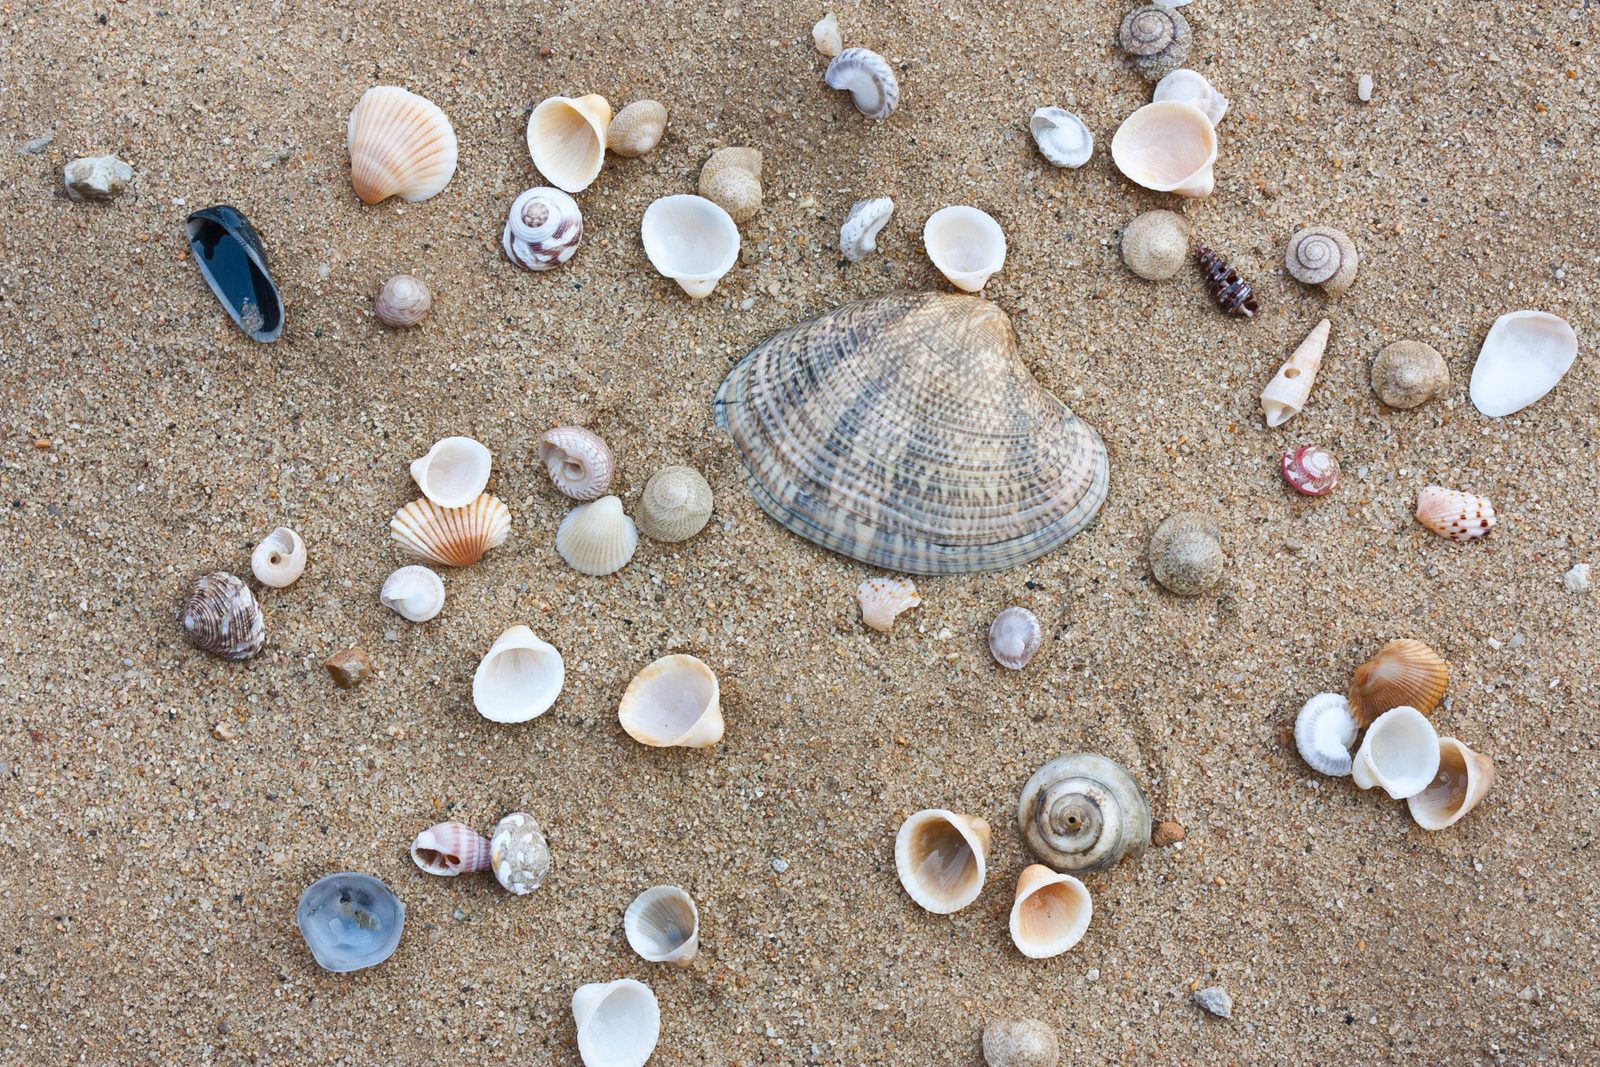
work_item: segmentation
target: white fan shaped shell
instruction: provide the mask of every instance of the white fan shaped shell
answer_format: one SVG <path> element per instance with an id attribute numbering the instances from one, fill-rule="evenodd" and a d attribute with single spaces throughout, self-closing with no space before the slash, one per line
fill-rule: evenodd
<path id="1" fill-rule="evenodd" d="M 718 280 L 734 266 L 740 250 L 740 236 L 737 226 L 726 210 L 704 197 L 682 194 L 659 198 L 646 209 L 641 224 L 641 239 L 652 266 L 662 275 L 673 280 L 692 298 L 703 298 L 713 290 Z"/>
<path id="2" fill-rule="evenodd" d="M 347 146 L 351 161 L 352 183 L 362 202 L 374 204 L 394 194 L 409 202 L 423 201 L 442 191 L 452 177 L 457 164 L 458 142 L 445 112 L 425 98 L 396 86 L 378 86 L 367 90 L 350 113 L 347 128 Z"/>
<path id="3" fill-rule="evenodd" d="M 428 453 L 411 464 L 410 473 L 425 496 L 436 505 L 446 508 L 464 507 L 476 500 L 487 486 L 492 467 L 492 454 L 485 446 L 470 437 L 455 436 L 441 439 L 434 444 Z"/>
<path id="4" fill-rule="evenodd" d="M 622 979 L 608 983 L 593 983 L 582 986 L 573 994 L 572 1007 L 580 1056 L 585 1067 L 643 1067 L 655 1049 L 660 1033 L 660 1014 L 657 999 L 649 987 L 633 979 Z"/>
<path id="5" fill-rule="evenodd" d="M 1439 739 L 1431 723 L 1415 708 L 1401 706 L 1384 713 L 1369 726 L 1353 761 L 1352 774 L 1355 784 L 1362 789 L 1381 787 L 1394 799 L 1406 799 L 1424 790 L 1437 774 L 1441 756 Z"/>
<path id="6" fill-rule="evenodd" d="M 646 890 L 632 901 L 624 913 L 624 931 L 629 944 L 640 957 L 650 962 L 665 962 L 687 967 L 698 952 L 698 910 L 689 894 L 677 886 L 661 885 Z"/>
<path id="7" fill-rule="evenodd" d="M 1569 370 L 1577 355 L 1577 336 L 1571 326 L 1559 317 L 1541 311 L 1523 310 L 1500 316 L 1487 334 L 1472 373 L 1469 394 L 1474 406 L 1483 414 L 1492 417 L 1504 417 L 1526 408 L 1548 394 Z"/>
<path id="8" fill-rule="evenodd" d="M 1324 693 L 1313 697 L 1303 706 L 1297 717 L 1294 732 L 1296 747 L 1305 762 L 1314 770 L 1324 775 L 1343 776 L 1351 774 L 1353 762 L 1350 749 L 1358 733 L 1358 726 L 1344 694 Z"/>
<path id="9" fill-rule="evenodd" d="M 552 706 L 564 685 L 564 660 L 557 649 L 535 636 L 528 626 L 518 625 L 509 628 L 496 640 L 477 668 L 473 682 L 474 706 L 483 717 L 498 723 L 519 723 L 538 717 Z"/>
<path id="10" fill-rule="evenodd" d="M 638 537 L 634 521 L 624 514 L 620 500 L 612 495 L 573 508 L 558 526 L 556 541 L 557 551 L 570 566 L 582 573 L 594 576 L 608 575 L 620 569 L 630 561 L 637 547 Z"/>

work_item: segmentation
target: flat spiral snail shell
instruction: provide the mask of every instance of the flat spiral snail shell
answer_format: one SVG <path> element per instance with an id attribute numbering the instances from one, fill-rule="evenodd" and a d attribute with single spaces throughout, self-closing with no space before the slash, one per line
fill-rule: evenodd
<path id="1" fill-rule="evenodd" d="M 1303 284 L 1320 286 L 1329 295 L 1338 296 L 1348 290 L 1355 281 L 1359 260 L 1355 243 L 1342 231 L 1327 227 L 1311 227 L 1297 231 L 1290 239 L 1285 250 L 1285 265 L 1290 274 Z"/>
<path id="2" fill-rule="evenodd" d="M 1148 79 L 1157 81 L 1182 66 L 1187 58 L 1192 34 L 1185 18 L 1175 10 L 1152 4 L 1130 11 L 1121 22 L 1117 36 L 1119 46 L 1133 59 L 1135 67 Z"/>
<path id="3" fill-rule="evenodd" d="M 524 191 L 514 200 L 502 237 L 502 248 L 509 260 L 530 271 L 545 271 L 562 265 L 574 255 L 582 236 L 583 226 L 581 211 L 572 197 L 555 188 L 539 187 Z"/>
<path id="4" fill-rule="evenodd" d="M 1148 801 L 1128 770 L 1100 755 L 1077 753 L 1057 758 L 1039 768 L 1023 787 L 1018 806 L 1018 825 L 1029 848 L 1042 862 L 1059 871 L 1078 874 L 1106 869 L 1128 856 L 1139 857 L 1149 845 L 1152 827 Z"/>

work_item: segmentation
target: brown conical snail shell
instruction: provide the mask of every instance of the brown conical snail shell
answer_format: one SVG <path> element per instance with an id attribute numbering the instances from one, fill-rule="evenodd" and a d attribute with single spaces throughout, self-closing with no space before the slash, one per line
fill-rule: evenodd
<path id="1" fill-rule="evenodd" d="M 1117 33 L 1118 44 L 1133 60 L 1135 66 L 1148 80 L 1157 81 L 1184 65 L 1192 39 L 1192 34 L 1185 18 L 1177 11 L 1167 7 L 1152 4 L 1130 11 L 1122 20 Z"/>
<path id="2" fill-rule="evenodd" d="M 242 580 L 225 572 L 213 572 L 200 576 L 183 605 L 181 620 L 187 640 L 197 648 L 226 659 L 243 661 L 259 652 L 264 642 L 264 618 L 255 596 Z"/>

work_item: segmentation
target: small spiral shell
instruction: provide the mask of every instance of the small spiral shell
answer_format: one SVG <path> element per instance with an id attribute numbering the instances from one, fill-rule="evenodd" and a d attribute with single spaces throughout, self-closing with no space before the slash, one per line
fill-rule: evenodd
<path id="1" fill-rule="evenodd" d="M 252 553 L 252 573 L 263 585 L 274 588 L 286 588 L 298 580 L 306 567 L 307 553 L 303 539 L 292 529 L 279 526 L 263 538 Z"/>
<path id="2" fill-rule="evenodd" d="M 513 203 L 502 237 L 502 248 L 511 261 L 529 270 L 544 271 L 560 266 L 573 256 L 581 239 L 583 228 L 581 211 L 572 197 L 555 188 L 539 187 L 524 191 Z"/>
<path id="3" fill-rule="evenodd" d="M 850 92 L 855 106 L 866 117 L 875 120 L 886 119 L 898 105 L 900 94 L 897 78 L 888 62 L 879 54 L 870 50 L 856 47 L 845 49 L 832 60 L 825 73 L 825 82 L 831 88 Z"/>
<path id="4" fill-rule="evenodd" d="M 400 274 L 391 277 L 384 284 L 375 301 L 374 310 L 379 320 L 390 327 L 403 328 L 416 325 L 430 312 L 432 300 L 430 288 L 419 278 L 410 274 Z"/>
<path id="5" fill-rule="evenodd" d="M 1185 18 L 1175 10 L 1152 4 L 1135 9 L 1126 15 L 1119 26 L 1117 37 L 1119 46 L 1133 58 L 1135 66 L 1150 80 L 1159 80 L 1170 72 L 1183 66 L 1188 54 L 1192 34 Z"/>
<path id="6" fill-rule="evenodd" d="M 1359 258 L 1355 244 L 1343 231 L 1326 227 L 1311 227 L 1297 231 L 1290 239 L 1285 250 L 1285 267 L 1294 278 L 1304 284 L 1321 286 L 1326 293 L 1337 296 L 1348 290 L 1355 280 Z"/>
<path id="7" fill-rule="evenodd" d="M 1023 787 L 1018 808 L 1018 823 L 1027 845 L 1040 860 L 1059 871 L 1078 874 L 1109 868 L 1127 855 L 1141 856 L 1150 842 L 1151 822 L 1148 804 L 1141 789 L 1126 769 L 1101 755 L 1078 753 L 1057 758 L 1040 767 Z"/>
<path id="8" fill-rule="evenodd" d="M 538 458 L 545 466 L 555 488 L 569 498 L 585 501 L 593 500 L 605 495 L 610 487 L 615 468 L 612 449 L 597 435 L 583 427 L 555 427 L 543 434 L 537 447 Z"/>
<path id="9" fill-rule="evenodd" d="M 1286 482 L 1301 494 L 1318 497 L 1326 495 L 1335 488 L 1339 481 L 1341 473 L 1338 461 L 1327 449 L 1315 444 L 1306 444 L 1285 453 L 1281 460 L 1281 471 Z"/>
<path id="10" fill-rule="evenodd" d="M 255 596 L 242 580 L 225 572 L 211 572 L 199 578 L 184 603 L 181 618 L 186 637 L 194 647 L 232 661 L 247 659 L 259 652 L 264 643 L 264 618 Z"/>
<path id="11" fill-rule="evenodd" d="M 1202 246 L 1195 253 L 1204 273 L 1207 290 L 1220 307 L 1230 315 L 1252 318 L 1260 308 L 1253 289 L 1223 257 L 1209 248 Z"/>
<path id="12" fill-rule="evenodd" d="M 418 835 L 411 847 L 411 858 L 421 870 L 431 874 L 449 877 L 490 869 L 490 842 L 469 826 L 459 822 L 446 822 L 429 827 Z"/>

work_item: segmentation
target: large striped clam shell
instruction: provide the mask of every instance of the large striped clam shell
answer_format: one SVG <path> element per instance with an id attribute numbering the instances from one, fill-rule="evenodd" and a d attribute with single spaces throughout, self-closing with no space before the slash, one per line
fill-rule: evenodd
<path id="1" fill-rule="evenodd" d="M 1095 519 L 1107 493 L 1109 459 L 1097 433 L 1036 382 L 1018 357 L 1016 338 L 1005 312 L 982 298 L 932 293 L 899 293 L 849 304 L 773 336 L 753 349 L 726 377 L 716 399 L 716 416 L 742 452 L 752 493 L 765 511 L 790 531 L 844 555 L 894 571 L 928 575 L 998 570 L 1026 563 L 1057 548 Z"/>

